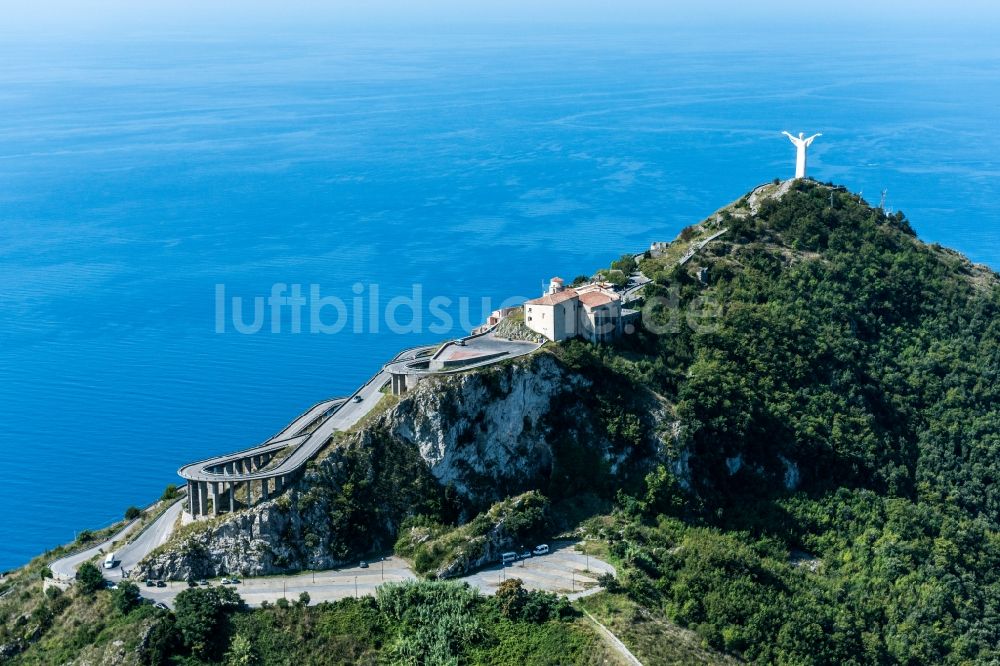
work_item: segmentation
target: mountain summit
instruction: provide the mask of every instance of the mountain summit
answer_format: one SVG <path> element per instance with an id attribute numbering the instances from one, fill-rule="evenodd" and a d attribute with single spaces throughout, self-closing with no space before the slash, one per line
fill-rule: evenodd
<path id="1" fill-rule="evenodd" d="M 619 284 L 641 313 L 627 333 L 603 345 L 572 339 L 490 367 L 428 378 L 402 396 L 385 396 L 374 413 L 349 432 L 336 434 L 294 486 L 256 507 L 181 528 L 139 566 L 143 577 L 173 580 L 331 569 L 394 549 L 420 576 L 445 580 L 495 563 L 505 550 L 558 537 L 580 539 L 618 569 L 600 580 L 606 591 L 576 603 L 609 625 L 645 663 L 725 663 L 737 658 L 759 663 L 987 663 L 1000 659 L 1000 458 L 1000 282 L 996 273 L 940 246 L 920 242 L 903 213 L 889 215 L 841 187 L 800 180 L 764 185 L 643 254 L 626 254 L 585 280 Z M 421 661 L 433 649 L 421 643 L 433 616 L 436 636 L 460 636 L 445 647 L 471 661 L 493 659 L 513 635 L 459 630 L 460 620 L 501 613 L 504 632 L 519 632 L 522 661 L 545 630 L 570 641 L 556 626 L 573 615 L 508 585 L 488 605 L 452 583 L 419 583 L 408 593 L 414 616 L 380 593 L 378 603 L 347 600 L 293 617 L 268 608 L 231 616 L 240 639 L 267 657 L 322 644 L 310 628 L 316 619 L 365 655 Z M 14 617 L 45 606 L 67 627 L 81 604 L 40 600 L 25 575 L 47 562 L 44 557 L 12 578 L 23 594 L 2 601 L 4 640 L 23 650 L 18 663 L 37 663 L 46 641 L 63 640 L 51 620 L 28 641 Z M 182 644 L 187 639 L 156 618 L 145 625 L 147 648 L 155 631 Z M 279 649 L 266 628 L 278 622 L 299 641 Z M 500 325 L 508 336 L 531 334 L 514 313 Z M 526 621 L 518 603 L 551 608 Z M 584 659 L 586 641 L 574 644 L 571 660 Z M 447 599 L 462 611 L 439 612 Z"/>

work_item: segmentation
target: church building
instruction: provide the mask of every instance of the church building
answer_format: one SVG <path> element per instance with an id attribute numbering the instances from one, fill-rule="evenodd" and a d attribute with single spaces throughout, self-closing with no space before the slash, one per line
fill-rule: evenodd
<path id="1" fill-rule="evenodd" d="M 539 298 L 527 301 L 524 305 L 525 324 L 532 330 L 553 341 L 559 341 L 579 336 L 592 342 L 605 342 L 620 334 L 622 329 L 622 307 L 620 295 L 612 289 L 600 283 L 592 283 L 573 288 L 564 287 L 563 279 L 556 277 L 551 280 L 547 293 Z"/>

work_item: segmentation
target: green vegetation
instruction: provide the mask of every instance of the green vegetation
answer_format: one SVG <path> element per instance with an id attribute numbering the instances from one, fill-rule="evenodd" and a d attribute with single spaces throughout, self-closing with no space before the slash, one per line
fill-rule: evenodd
<path id="1" fill-rule="evenodd" d="M 644 607 L 623 594 L 602 593 L 581 599 L 580 605 L 622 640 L 644 665 L 685 666 L 718 664 L 727 666 L 742 663 L 736 659 L 705 647 L 701 638 L 696 632 L 683 629 L 663 618 L 661 613 Z"/>
<path id="2" fill-rule="evenodd" d="M 996 279 L 954 255 L 917 243 L 904 216 L 884 216 L 845 191 L 802 182 L 780 199 L 762 199 L 757 216 L 727 217 L 728 234 L 697 256 L 712 275 L 707 288 L 661 259 L 644 260 L 642 269 L 656 279 L 646 297 L 675 293 L 681 310 L 695 299 L 711 296 L 726 313 L 702 333 L 681 325 L 662 337 L 643 332 L 614 351 L 574 354 L 590 371 L 622 376 L 667 398 L 684 427 L 672 445 L 687 452 L 682 479 L 663 466 L 649 475 L 645 485 L 620 495 L 611 552 L 623 565 L 622 585 L 631 602 L 695 631 L 709 645 L 759 663 L 973 663 L 1000 659 L 998 491 L 994 482 L 1000 467 L 1000 298 Z"/>
<path id="3" fill-rule="evenodd" d="M 88 564 L 71 593 L 39 592 L 47 560 L 40 558 L 6 582 L 0 606 L 0 643 L 24 648 L 14 664 L 94 662 L 115 638 L 131 650 L 141 642 L 145 663 L 321 664 L 600 663 L 611 658 L 577 609 L 581 606 L 618 634 L 646 663 L 877 664 L 1000 663 L 1000 432 L 1000 289 L 996 275 L 943 248 L 921 244 L 903 214 L 887 216 L 842 189 L 804 181 L 768 186 L 717 213 L 717 219 L 684 230 L 663 256 L 639 259 L 640 269 L 654 281 L 645 290 L 644 328 L 612 345 L 595 346 L 576 341 L 546 347 L 583 388 L 554 398 L 548 416 L 525 424 L 525 432 L 545 432 L 552 456 L 550 469 L 532 479 L 482 475 L 481 486 L 510 496 L 489 506 L 475 504 L 433 478 L 415 446 L 394 438 L 376 417 L 324 452 L 336 463 L 312 468 L 331 477 L 281 501 L 296 502 L 301 518 L 283 538 L 345 559 L 392 545 L 424 574 L 470 565 L 512 545 L 576 528 L 588 535 L 588 552 L 612 560 L 620 577 L 601 577 L 607 590 L 576 605 L 509 580 L 492 599 L 458 584 L 427 581 L 387 585 L 373 598 L 311 605 L 308 597 L 250 612 L 222 588 L 190 590 L 178 597 L 176 616 L 129 603 L 129 591 L 99 592 L 100 571 Z M 477 372 L 487 398 L 502 396 L 514 362 Z M 680 256 L 723 226 L 729 231 L 678 267 Z M 690 309 L 708 302 L 722 315 L 691 325 Z M 627 254 L 610 269 L 624 276 L 636 267 Z M 213 526 L 206 520 L 181 537 Z M 309 529 L 324 524 L 322 539 Z"/>
<path id="4" fill-rule="evenodd" d="M 111 594 L 112 600 L 112 604 L 121 615 L 126 616 L 133 610 L 140 605 L 141 599 L 138 586 L 133 583 L 125 581 L 118 584 L 116 589 Z"/>
<path id="5" fill-rule="evenodd" d="M 175 602 L 176 628 L 184 644 L 191 652 L 193 656 L 204 659 L 224 652 L 224 635 L 222 631 L 228 613 L 242 607 L 243 603 L 236 591 L 231 588 L 221 586 L 209 588 L 195 588 L 182 591 L 177 597 Z"/>
<path id="6" fill-rule="evenodd" d="M 495 599 L 484 597 L 469 587 L 453 583 L 409 582 L 382 586 L 376 596 L 315 605 L 281 603 L 254 611 L 245 607 L 234 590 L 222 587 L 189 589 L 177 596 L 175 613 L 161 612 L 147 605 L 133 605 L 122 613 L 116 593 L 58 595 L 59 603 L 42 599 L 30 619 L 18 626 L 35 635 L 38 621 L 45 623 L 39 638 L 11 662 L 15 664 L 92 663 L 140 663 L 153 666 L 219 664 L 407 664 L 514 663 L 535 664 L 579 663 L 607 664 L 610 655 L 594 634 L 564 602 L 551 596 L 524 592 L 514 581 L 509 584 L 524 599 L 517 614 L 508 611 Z M 12 637 L 4 616 L 1 645 Z"/>
<path id="7" fill-rule="evenodd" d="M 30 581 L 21 580 L 16 592 L 0 600 L 0 653 L 10 658 L 8 663 L 36 666 L 71 663 L 98 663 L 107 651 L 135 651 L 145 632 L 161 613 L 150 606 L 129 605 L 125 612 L 115 602 L 117 593 L 92 588 L 86 589 L 78 583 L 65 592 L 56 587 L 49 587 L 43 592 L 42 582 L 37 579 Z"/>
<path id="8" fill-rule="evenodd" d="M 466 524 L 456 527 L 436 523 L 424 516 L 413 517 L 404 523 L 395 547 L 395 553 L 412 560 L 414 568 L 419 574 L 431 574 L 446 565 L 455 565 L 464 570 L 471 564 L 492 552 L 494 561 L 500 552 L 537 539 L 544 535 L 548 528 L 549 501 L 539 493 L 533 491 L 498 503 Z"/>
<path id="9" fill-rule="evenodd" d="M 78 588 L 82 593 L 87 594 L 93 593 L 104 586 L 104 579 L 99 569 L 94 564 L 87 562 L 83 562 L 79 567 L 77 571 L 76 580 Z"/>

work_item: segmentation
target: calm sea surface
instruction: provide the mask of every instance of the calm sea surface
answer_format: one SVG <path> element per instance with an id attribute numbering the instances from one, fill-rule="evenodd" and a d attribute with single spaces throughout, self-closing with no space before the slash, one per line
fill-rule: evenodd
<path id="1" fill-rule="evenodd" d="M 459 298 L 470 298 L 468 324 L 480 322 L 483 296 L 495 307 L 508 296 L 535 296 L 550 275 L 573 277 L 674 234 L 762 182 L 792 174 L 794 151 L 779 131 L 824 132 L 811 153 L 812 176 L 845 184 L 875 203 L 886 188 L 888 206 L 906 211 L 922 238 L 957 248 L 977 261 L 1000 269 L 1000 122 L 1000 50 L 987 39 L 804 38 L 608 33 L 550 35 L 336 36 L 279 35 L 266 39 L 120 36 L 112 40 L 0 41 L 0 452 L 0 570 L 8 568 L 157 497 L 183 462 L 260 442 L 316 400 L 350 392 L 398 349 L 446 337 L 428 308 L 431 297 L 448 297 L 453 336 L 463 328 Z M 261 333 L 239 334 L 232 323 L 232 296 L 243 297 L 245 322 L 253 320 L 252 298 L 269 295 L 277 282 L 344 301 L 348 324 L 338 335 L 311 333 L 307 308 L 297 335 L 287 309 L 275 334 L 268 309 Z M 373 332 L 368 316 L 399 296 L 413 296 L 415 284 L 424 303 L 417 333 Z M 217 333 L 216 285 L 224 285 L 228 309 Z M 327 325 L 343 313 L 330 305 L 321 313 Z M 406 305 L 396 315 L 404 325 L 410 316 Z"/>

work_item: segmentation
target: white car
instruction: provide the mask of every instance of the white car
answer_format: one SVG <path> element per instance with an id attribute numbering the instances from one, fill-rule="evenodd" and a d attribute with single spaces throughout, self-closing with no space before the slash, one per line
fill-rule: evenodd
<path id="1" fill-rule="evenodd" d="M 542 544 L 543 545 L 538 545 L 532 550 L 533 554 L 537 556 L 540 555 L 548 554 L 550 550 L 548 545 Z"/>

